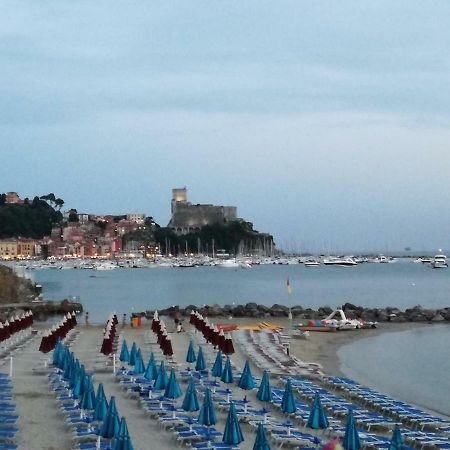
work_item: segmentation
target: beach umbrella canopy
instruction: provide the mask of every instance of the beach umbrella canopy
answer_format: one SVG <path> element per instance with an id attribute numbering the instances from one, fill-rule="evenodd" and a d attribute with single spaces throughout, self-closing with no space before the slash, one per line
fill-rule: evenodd
<path id="1" fill-rule="evenodd" d="M 114 446 L 113 444 L 112 450 L 134 450 L 128 430 L 126 419 L 122 416 L 119 427 L 117 435 L 114 441 Z"/>
<path id="2" fill-rule="evenodd" d="M 262 423 L 259 423 L 257 431 L 256 438 L 254 443 L 253 450 L 270 450 L 270 446 L 265 434 L 264 428 Z"/>
<path id="3" fill-rule="evenodd" d="M 106 400 L 106 396 L 104 392 L 104 388 L 103 383 L 99 383 L 97 390 L 96 399 L 97 402 L 102 398 Z"/>
<path id="4" fill-rule="evenodd" d="M 191 378 L 188 385 L 182 405 L 182 409 L 185 411 L 190 412 L 198 411 L 200 409 L 196 391 L 195 384 L 193 378 Z"/>
<path id="5" fill-rule="evenodd" d="M 346 429 L 343 441 L 343 446 L 345 450 L 359 450 L 362 446 L 360 441 L 359 436 L 354 419 L 352 410 L 349 410 L 347 417 Z"/>
<path id="6" fill-rule="evenodd" d="M 136 361 L 135 362 L 137 350 L 137 346 L 135 342 L 133 342 L 132 347 L 130 353 L 129 360 L 129 364 L 133 366 L 134 366 Z"/>
<path id="7" fill-rule="evenodd" d="M 62 350 L 61 338 L 58 338 L 56 344 L 53 354 L 53 365 L 59 367 L 59 363 Z"/>
<path id="8" fill-rule="evenodd" d="M 152 351 L 147 366 L 144 373 L 144 378 L 150 381 L 155 380 L 156 380 L 158 373 L 157 367 L 156 366 L 154 356 Z"/>
<path id="9" fill-rule="evenodd" d="M 255 383 L 252 375 L 248 360 L 247 360 L 240 378 L 238 384 L 239 387 L 245 390 L 251 390 L 255 387 Z"/>
<path id="10" fill-rule="evenodd" d="M 119 424 L 118 413 L 115 402 L 115 398 L 116 397 L 112 396 L 110 401 L 106 415 L 99 433 L 101 437 L 110 439 L 116 436 L 118 432 L 119 428 Z"/>
<path id="11" fill-rule="evenodd" d="M 266 369 L 263 373 L 262 379 L 258 390 L 257 395 L 258 400 L 267 402 L 272 401 L 272 392 L 270 384 L 269 375 Z"/>
<path id="12" fill-rule="evenodd" d="M 218 378 L 221 377 L 222 373 L 222 352 L 219 350 L 216 355 L 215 361 L 213 366 L 212 368 L 211 375 Z"/>
<path id="13" fill-rule="evenodd" d="M 283 412 L 288 414 L 295 413 L 296 409 L 295 399 L 294 396 L 290 379 L 289 378 L 285 386 L 285 390 L 283 394 L 281 405 L 281 408 Z"/>
<path id="14" fill-rule="evenodd" d="M 200 425 L 211 426 L 216 424 L 217 420 L 215 411 L 211 396 L 209 388 L 206 390 L 202 406 L 199 413 L 198 422 Z"/>
<path id="15" fill-rule="evenodd" d="M 165 389 L 168 382 L 168 379 L 164 363 L 162 360 L 159 368 L 157 377 L 154 384 L 153 388 L 157 390 L 161 390 Z"/>
<path id="16" fill-rule="evenodd" d="M 175 399 L 181 396 L 182 394 L 179 384 L 176 378 L 174 369 L 172 366 L 169 377 L 164 394 L 164 397 L 172 399 Z"/>
<path id="17" fill-rule="evenodd" d="M 234 403 L 231 403 L 228 414 L 222 439 L 223 442 L 230 445 L 237 445 L 243 441 L 245 441 L 241 430 Z"/>
<path id="18" fill-rule="evenodd" d="M 400 429 L 399 425 L 396 425 L 394 429 L 393 435 L 391 440 L 390 445 L 388 450 L 403 450 L 404 446 L 404 443 L 402 435 Z"/>
<path id="19" fill-rule="evenodd" d="M 221 377 L 221 381 L 228 384 L 234 382 L 233 372 L 232 371 L 231 362 L 228 356 L 227 357 L 222 373 Z"/>
<path id="20" fill-rule="evenodd" d="M 130 354 L 128 348 L 128 346 L 126 340 L 124 340 L 122 344 L 119 360 L 123 362 L 129 363 L 130 359 Z"/>
<path id="21" fill-rule="evenodd" d="M 314 401 L 311 407 L 307 425 L 309 428 L 316 429 L 326 429 L 329 425 L 327 417 L 320 400 L 319 392 L 316 392 L 315 396 Z"/>
<path id="22" fill-rule="evenodd" d="M 108 406 L 105 396 L 103 396 L 99 397 L 97 394 L 97 396 L 93 417 L 93 419 L 97 421 L 103 421 L 105 418 L 107 414 Z"/>
<path id="23" fill-rule="evenodd" d="M 145 368 L 142 356 L 141 351 L 142 350 L 138 349 L 136 354 L 134 367 L 133 370 L 133 374 L 141 374 L 145 372 Z"/>
<path id="24" fill-rule="evenodd" d="M 206 363 L 203 354 L 202 347 L 199 347 L 195 369 L 197 371 L 201 371 L 206 369 Z"/>
<path id="25" fill-rule="evenodd" d="M 195 362 L 196 360 L 196 356 L 195 354 L 193 341 L 191 340 L 189 344 L 189 345 L 186 357 L 186 362 L 191 363 Z"/>
<path id="26" fill-rule="evenodd" d="M 87 410 L 93 410 L 95 407 L 96 401 L 95 394 L 92 382 L 92 378 L 90 375 L 86 375 L 85 378 L 84 392 L 81 398 L 80 405 L 78 406 L 82 409 Z"/>

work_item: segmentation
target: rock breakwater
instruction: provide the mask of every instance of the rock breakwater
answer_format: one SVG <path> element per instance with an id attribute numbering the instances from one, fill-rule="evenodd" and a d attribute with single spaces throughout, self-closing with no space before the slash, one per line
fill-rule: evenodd
<path id="1" fill-rule="evenodd" d="M 450 307 L 431 309 L 419 305 L 403 310 L 396 307 L 367 308 L 349 303 L 345 303 L 342 308 L 348 318 L 361 318 L 366 321 L 385 322 L 450 322 Z M 222 306 L 215 304 L 198 307 L 194 305 L 184 307 L 174 306 L 164 309 L 158 310 L 159 315 L 173 317 L 177 316 L 188 317 L 192 311 L 198 311 L 204 316 L 213 318 L 244 317 L 262 319 L 269 319 L 273 317 L 288 317 L 289 307 L 282 304 L 275 304 L 271 306 L 261 305 L 254 302 L 240 305 L 226 305 Z M 316 320 L 323 319 L 333 312 L 332 307 L 324 306 L 317 309 L 307 308 L 300 305 L 290 307 L 293 318 L 297 320 Z M 133 313 L 132 316 L 146 317 L 150 320 L 153 316 L 154 310 L 149 310 L 141 313 Z"/>

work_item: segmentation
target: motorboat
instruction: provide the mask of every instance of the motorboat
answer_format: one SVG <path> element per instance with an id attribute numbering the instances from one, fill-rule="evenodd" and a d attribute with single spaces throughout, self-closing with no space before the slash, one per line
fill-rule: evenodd
<path id="1" fill-rule="evenodd" d="M 358 265 L 358 264 L 354 259 L 350 257 L 345 257 L 341 258 L 335 257 L 337 258 L 327 258 L 323 260 L 323 264 L 326 265 L 335 266 L 346 267 L 350 267 Z"/>
<path id="2" fill-rule="evenodd" d="M 435 269 L 446 268 L 448 267 L 448 265 L 446 257 L 444 254 L 436 254 L 434 258 L 431 263 L 431 267 Z"/>
<path id="3" fill-rule="evenodd" d="M 320 262 L 313 260 L 307 260 L 309 261 L 305 261 L 304 264 L 305 267 L 316 267 L 320 266 Z"/>
<path id="4" fill-rule="evenodd" d="M 238 268 L 240 267 L 240 263 L 235 260 L 237 259 L 223 259 L 225 260 L 218 261 L 215 265 L 216 267 L 225 268 Z"/>
<path id="5" fill-rule="evenodd" d="M 351 330 L 365 328 L 376 328 L 376 322 L 366 322 L 361 319 L 353 319 L 347 318 L 343 310 L 341 309 L 336 309 L 328 316 L 321 322 L 325 325 L 334 326 L 338 330 Z"/>

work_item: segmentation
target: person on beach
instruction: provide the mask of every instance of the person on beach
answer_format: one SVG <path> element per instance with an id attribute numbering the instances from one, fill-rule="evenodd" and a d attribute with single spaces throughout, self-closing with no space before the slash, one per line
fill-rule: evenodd
<path id="1" fill-rule="evenodd" d="M 125 313 L 123 314 L 122 323 L 122 327 L 125 327 L 127 323 L 127 314 Z"/>
<path id="2" fill-rule="evenodd" d="M 85 317 L 85 325 L 88 326 L 89 324 L 89 314 L 90 313 L 86 312 Z"/>

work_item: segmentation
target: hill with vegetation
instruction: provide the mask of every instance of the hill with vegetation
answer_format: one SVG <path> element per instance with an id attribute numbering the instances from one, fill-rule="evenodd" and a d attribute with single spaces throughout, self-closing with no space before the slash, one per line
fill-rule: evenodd
<path id="1" fill-rule="evenodd" d="M 6 203 L 6 197 L 3 193 L 0 197 L 0 238 L 22 237 L 39 239 L 46 235 L 50 235 L 51 231 L 53 225 L 61 222 L 63 218 L 60 209 L 65 202 L 61 199 L 56 197 L 52 193 L 41 197 L 35 197 L 30 201 L 27 197 L 22 203 L 17 204 Z"/>

